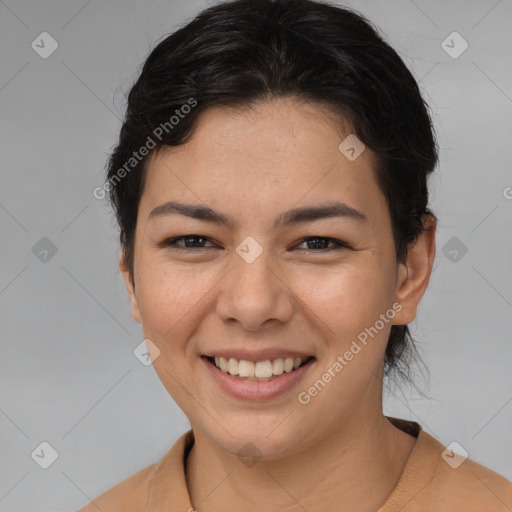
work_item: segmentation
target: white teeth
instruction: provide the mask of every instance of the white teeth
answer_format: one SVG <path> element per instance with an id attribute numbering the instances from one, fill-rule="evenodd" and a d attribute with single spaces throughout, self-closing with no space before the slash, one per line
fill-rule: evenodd
<path id="1" fill-rule="evenodd" d="M 273 361 L 272 372 L 275 375 L 280 375 L 283 373 L 284 369 L 284 362 L 282 358 L 278 358 Z"/>
<path id="2" fill-rule="evenodd" d="M 270 360 L 265 360 L 267 361 L 260 361 L 256 362 L 255 366 L 254 375 L 257 377 L 271 377 L 273 373 L 272 364 Z"/>
<path id="3" fill-rule="evenodd" d="M 230 358 L 228 361 L 227 366 L 227 370 L 229 374 L 234 375 L 238 375 L 238 369 L 239 365 L 238 360 L 234 359 L 235 358 Z"/>
<path id="4" fill-rule="evenodd" d="M 254 377 L 255 365 L 253 361 L 240 360 L 238 366 L 238 373 L 240 377 Z"/>
<path id="5" fill-rule="evenodd" d="M 294 366 L 294 358 L 286 358 L 284 361 L 284 371 L 288 373 L 292 371 Z"/>
<path id="6" fill-rule="evenodd" d="M 268 360 L 255 362 L 246 360 L 240 360 L 233 358 L 229 358 L 214 356 L 215 366 L 225 373 L 242 378 L 256 380 L 270 380 L 272 377 L 282 375 L 284 372 L 289 373 L 299 368 L 308 358 L 297 357 L 295 358 L 277 358 L 272 361 Z"/>

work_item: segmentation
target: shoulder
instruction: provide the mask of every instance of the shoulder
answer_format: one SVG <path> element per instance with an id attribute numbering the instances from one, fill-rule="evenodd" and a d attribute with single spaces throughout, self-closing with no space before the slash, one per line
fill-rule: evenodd
<path id="1" fill-rule="evenodd" d="M 475 461 L 457 454 L 452 450 L 452 446 L 445 447 L 442 443 L 422 429 L 417 422 L 387 417 L 395 426 L 417 438 L 416 445 L 411 453 L 400 478 L 394 490 L 379 512 L 512 512 L 512 483 L 503 476 Z"/>
<path id="2" fill-rule="evenodd" d="M 501 512 L 512 511 L 512 483 L 503 476 L 473 460 L 461 457 L 442 445 L 438 440 L 422 432 L 431 454 L 435 454 L 436 460 L 430 480 L 420 494 L 424 495 L 425 502 L 433 505 L 435 510 L 474 512 Z"/>
<path id="3" fill-rule="evenodd" d="M 172 507 L 160 507 L 160 503 L 167 503 L 170 498 L 174 502 L 180 501 L 184 503 L 188 501 L 188 495 L 185 477 L 185 469 L 184 462 L 187 454 L 194 442 L 193 432 L 189 430 L 178 438 L 172 446 L 159 462 L 150 465 L 132 475 L 106 491 L 77 512 L 144 512 L 157 509 L 168 510 Z M 185 511 L 190 507 L 182 507 Z"/>
<path id="4" fill-rule="evenodd" d="M 98 512 L 99 509 L 103 512 L 118 512 L 121 510 L 124 512 L 139 512 L 143 510 L 147 507 L 148 499 L 151 483 L 157 464 L 152 464 L 137 472 L 103 493 L 77 512 Z"/>
<path id="5" fill-rule="evenodd" d="M 489 512 L 512 511 L 512 484 L 506 478 L 492 470 L 470 459 L 466 459 L 459 467 L 453 468 L 443 460 L 441 460 L 434 478 L 434 484 L 431 491 L 432 496 L 442 496 L 441 505 L 446 506 L 464 505 L 464 512 L 479 512 L 484 511 Z"/>

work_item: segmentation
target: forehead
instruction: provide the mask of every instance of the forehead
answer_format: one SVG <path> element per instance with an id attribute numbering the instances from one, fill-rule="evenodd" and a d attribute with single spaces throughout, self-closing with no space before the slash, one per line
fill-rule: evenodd
<path id="1" fill-rule="evenodd" d="M 259 207 L 258 214 L 262 216 L 294 206 L 341 200 L 350 206 L 366 212 L 370 216 L 382 216 L 382 208 L 387 209 L 384 197 L 377 185 L 374 170 L 376 163 L 376 156 L 368 147 L 354 160 L 349 159 L 338 147 L 351 133 L 350 124 L 321 104 L 304 104 L 289 97 L 257 103 L 249 108 L 239 109 L 224 107 L 212 107 L 201 114 L 191 137 L 186 143 L 176 147 L 164 147 L 149 160 L 146 181 L 140 205 L 140 215 L 148 215 L 152 208 L 173 199 L 185 199 L 194 203 L 202 202 L 217 210 L 238 209 L 238 214 Z"/>

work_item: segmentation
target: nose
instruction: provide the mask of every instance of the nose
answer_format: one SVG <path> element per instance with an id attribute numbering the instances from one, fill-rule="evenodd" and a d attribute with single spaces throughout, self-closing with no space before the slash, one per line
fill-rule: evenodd
<path id="1" fill-rule="evenodd" d="M 265 250 L 254 262 L 248 263 L 237 254 L 233 254 L 233 267 L 221 282 L 220 296 L 217 302 L 217 314 L 223 322 L 237 323 L 247 331 L 261 331 L 272 325 L 288 321 L 293 313 L 293 293 L 280 273 L 277 265 L 273 265 Z"/>

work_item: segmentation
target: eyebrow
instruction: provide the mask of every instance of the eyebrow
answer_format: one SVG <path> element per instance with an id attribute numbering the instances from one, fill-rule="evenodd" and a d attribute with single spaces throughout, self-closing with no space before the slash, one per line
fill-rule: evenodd
<path id="1" fill-rule="evenodd" d="M 311 206 L 292 209 L 279 215 L 275 221 L 274 228 L 280 225 L 290 225 L 304 223 L 327 218 L 343 217 L 350 218 L 363 223 L 369 222 L 367 216 L 360 211 L 341 202 L 334 202 L 325 205 Z M 162 216 L 177 214 L 212 223 L 223 225 L 230 229 L 234 228 L 236 224 L 234 220 L 223 214 L 215 211 L 208 207 L 197 204 L 187 204 L 174 201 L 169 201 L 153 209 L 148 216 L 148 220 Z"/>

